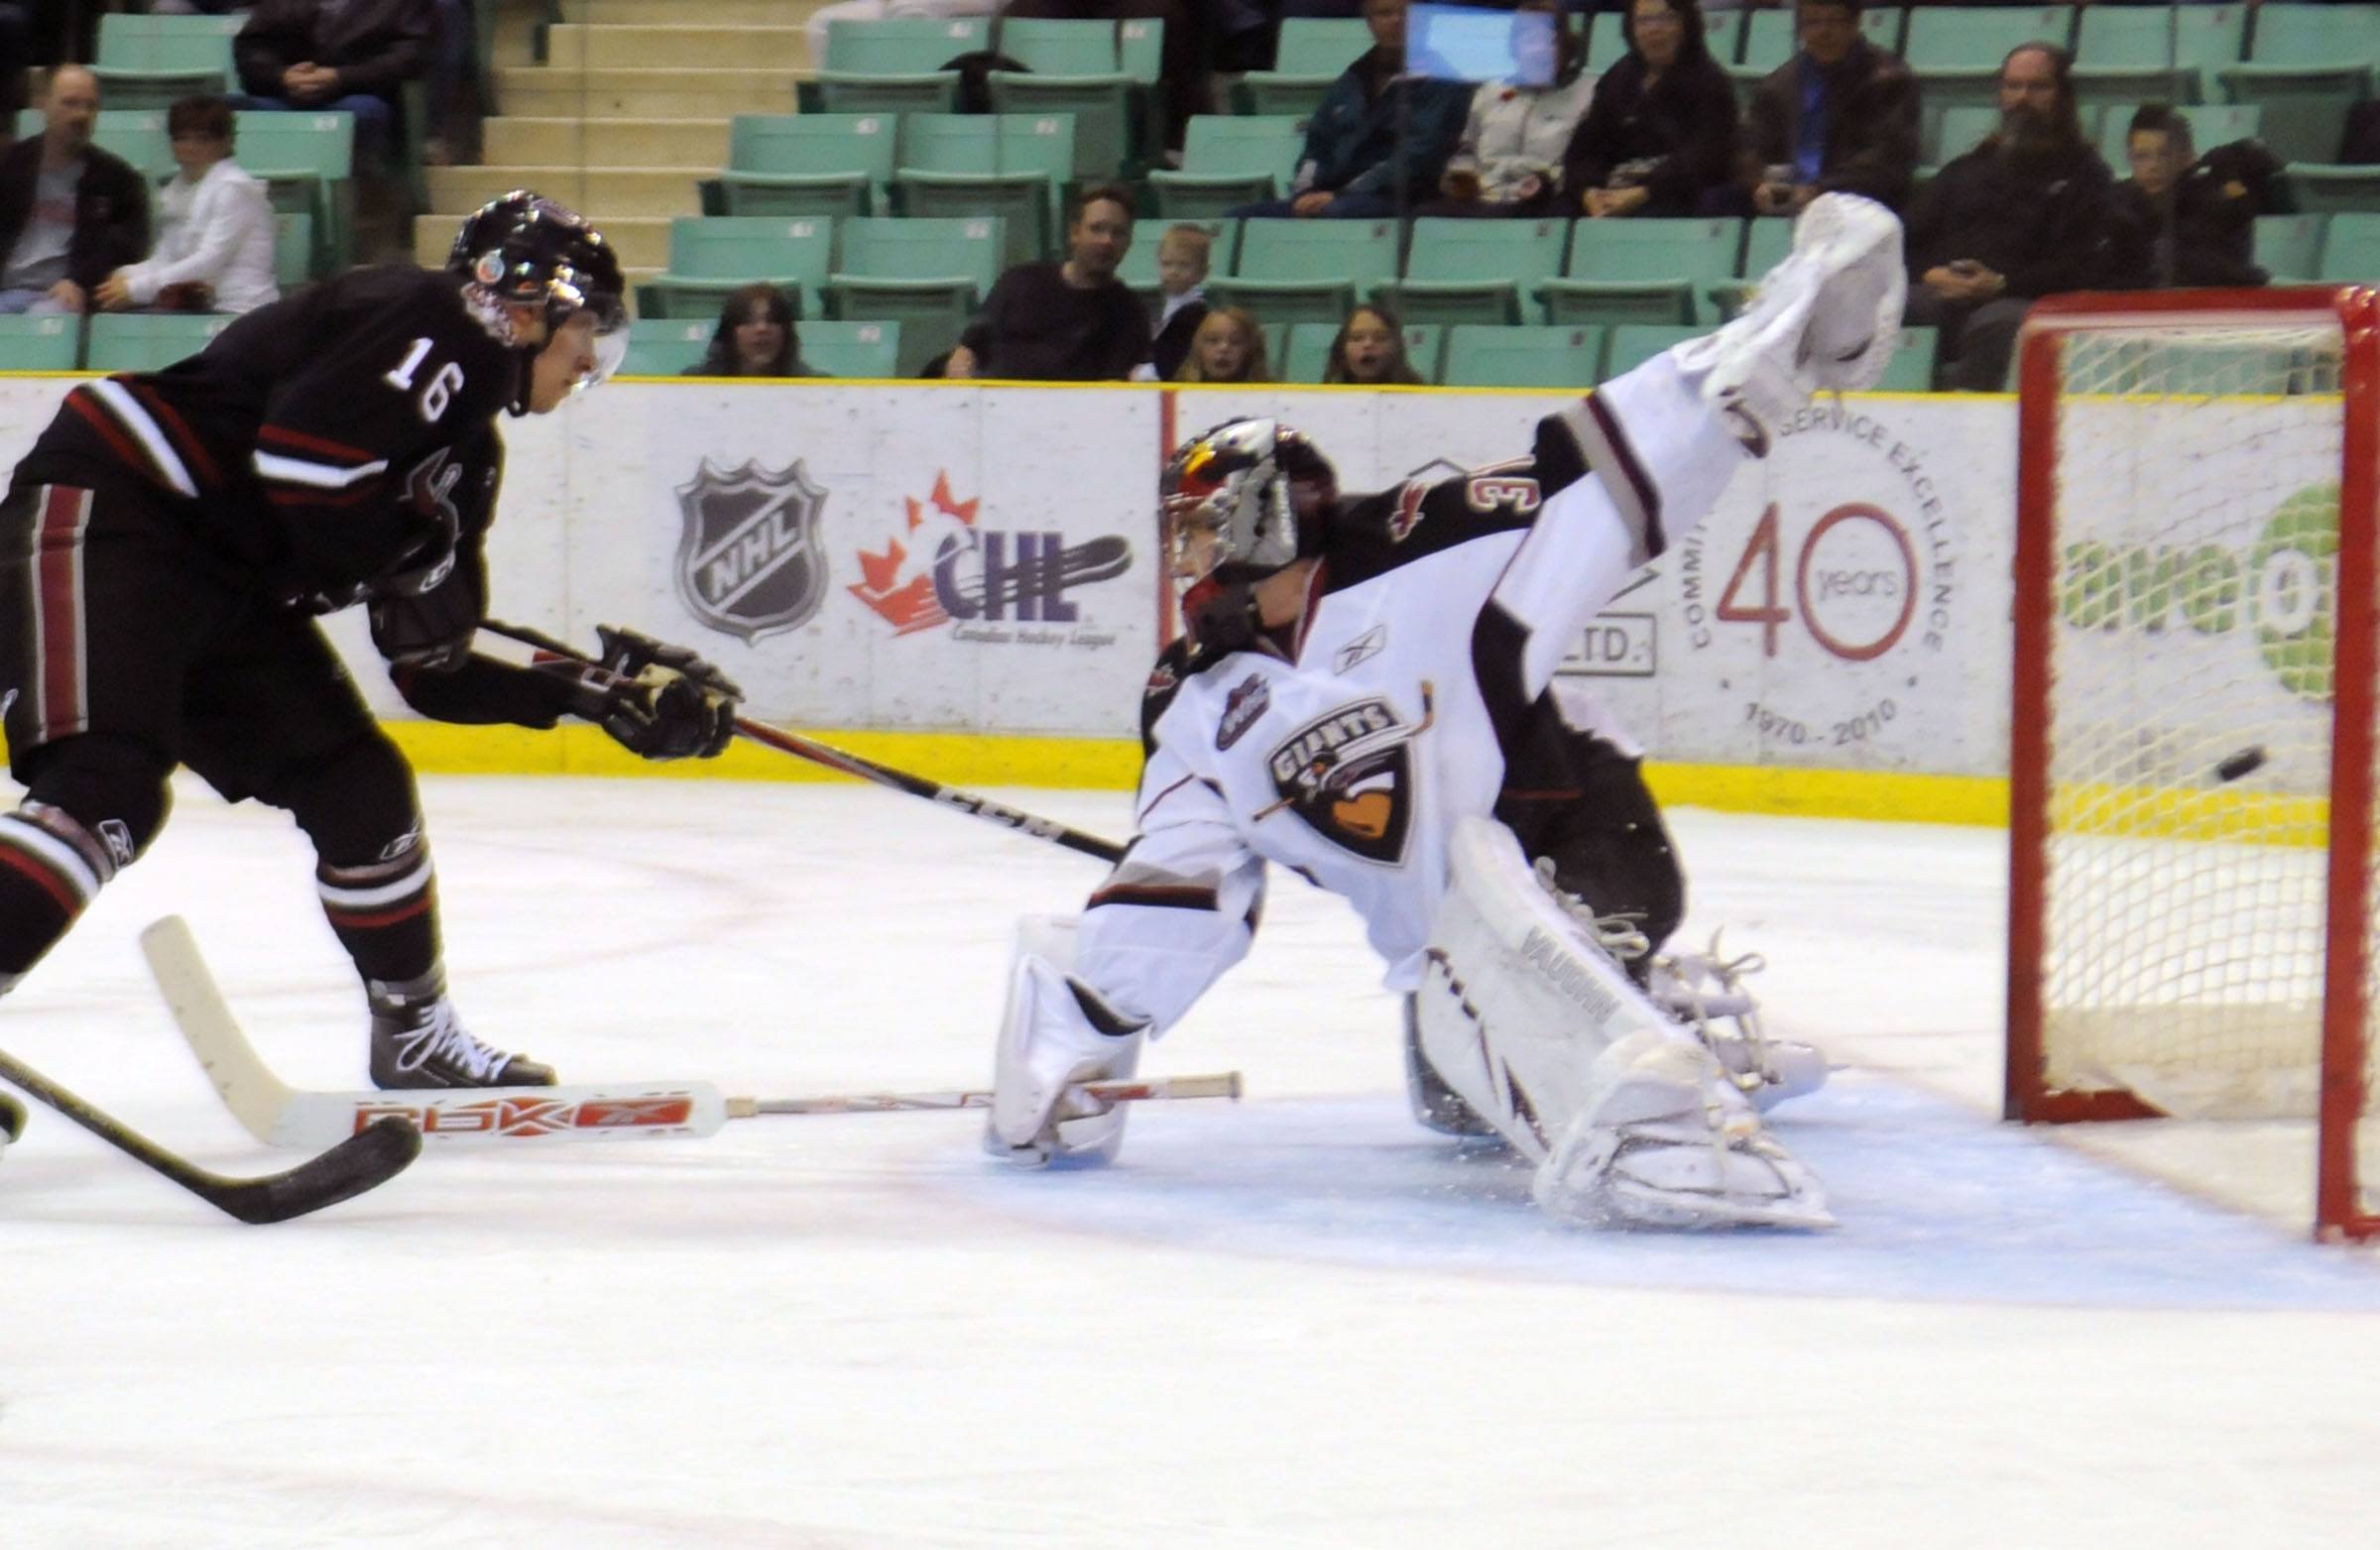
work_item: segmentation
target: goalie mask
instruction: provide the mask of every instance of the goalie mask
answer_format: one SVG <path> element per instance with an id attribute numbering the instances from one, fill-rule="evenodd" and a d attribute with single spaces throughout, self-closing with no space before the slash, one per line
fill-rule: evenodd
<path id="1" fill-rule="evenodd" d="M 577 314 L 586 312 L 594 323 L 596 368 L 572 388 L 577 393 L 607 380 L 625 359 L 629 338 L 624 280 L 615 250 L 591 224 L 567 207 L 525 190 L 512 191 L 486 204 L 464 222 L 448 258 L 447 271 L 470 280 L 473 289 L 491 302 L 532 308 L 544 322 L 547 341 Z M 526 413 L 530 361 L 544 345 L 521 346 L 521 385 L 511 409 L 516 416 Z"/>
<path id="2" fill-rule="evenodd" d="M 1169 568 L 1178 581 L 1199 582 L 1227 565 L 1243 577 L 1268 573 L 1319 549 L 1325 512 L 1337 496 L 1336 475 L 1330 463 L 1303 434 L 1269 417 L 1227 421 L 1187 441 L 1167 464 L 1160 482 L 1160 505 L 1167 535 Z"/>

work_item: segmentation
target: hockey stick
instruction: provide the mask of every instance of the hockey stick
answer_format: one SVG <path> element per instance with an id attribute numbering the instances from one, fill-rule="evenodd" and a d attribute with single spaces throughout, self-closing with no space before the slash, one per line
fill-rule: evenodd
<path id="1" fill-rule="evenodd" d="M 734 724 L 738 736 L 849 775 L 895 789 L 1112 864 L 1122 859 L 1125 848 L 1114 842 L 1009 806 L 995 800 L 892 768 L 747 717 L 738 717 Z M 493 620 L 483 620 L 480 630 L 591 667 L 599 665 L 585 655 L 540 632 Z"/>
<path id="2" fill-rule="evenodd" d="M 420 1150 L 421 1134 L 403 1118 L 389 1118 L 350 1132 L 324 1151 L 292 1169 L 260 1177 L 231 1178 L 202 1169 L 155 1142 L 6 1053 L 0 1051 L 0 1076 L 138 1161 L 229 1215 L 251 1225 L 270 1224 L 300 1216 L 360 1195 L 403 1170 Z"/>
<path id="3" fill-rule="evenodd" d="M 183 1034 L 216 1090 L 244 1129 L 268 1144 L 312 1148 L 390 1122 L 406 1125 L 439 1142 L 668 1135 L 698 1137 L 714 1134 L 728 1120 L 774 1116 L 986 1108 L 989 1093 L 965 1091 L 780 1099 L 725 1097 L 710 1083 L 696 1082 L 388 1092 L 338 1092 L 294 1089 L 271 1070 L 243 1032 L 181 918 L 169 915 L 142 932 L 142 949 Z M 1085 1092 L 1115 1102 L 1220 1097 L 1240 1098 L 1241 1077 L 1235 1073 L 1083 1084 Z"/>

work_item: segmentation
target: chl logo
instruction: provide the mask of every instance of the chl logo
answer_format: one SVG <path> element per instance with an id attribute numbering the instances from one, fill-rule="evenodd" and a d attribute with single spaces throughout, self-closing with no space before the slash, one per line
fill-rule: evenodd
<path id="1" fill-rule="evenodd" d="M 693 481 L 677 490 L 683 524 L 676 559 L 676 587 L 688 610 L 708 627 L 753 643 L 765 635 L 797 629 L 816 615 L 826 596 L 827 572 L 818 527 L 827 491 L 812 483 L 800 459 L 784 470 L 767 471 L 751 460 L 732 470 L 720 470 L 706 456 Z"/>
<path id="2" fill-rule="evenodd" d="M 980 499 L 960 503 L 952 496 L 946 472 L 939 475 L 928 501 L 907 500 L 906 539 L 892 537 L 882 552 L 859 551 L 864 580 L 849 589 L 903 636 L 958 621 L 1077 622 L 1079 611 L 1065 596 L 1067 590 L 1118 576 L 1130 565 L 1130 549 L 1125 537 L 1108 536 L 1069 547 L 1058 532 L 1010 532 L 977 527 Z"/>
<path id="3" fill-rule="evenodd" d="M 1268 765 L 1280 801 L 1324 838 L 1366 860 L 1390 865 L 1401 863 L 1410 831 L 1411 770 L 1408 746 L 1417 729 L 1402 722 L 1384 699 L 1369 698 L 1337 708 L 1296 731 L 1268 755 Z"/>

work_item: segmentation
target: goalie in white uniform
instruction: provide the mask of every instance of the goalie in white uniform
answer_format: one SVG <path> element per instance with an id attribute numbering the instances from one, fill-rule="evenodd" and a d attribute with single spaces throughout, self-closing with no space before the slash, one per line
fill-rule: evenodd
<path id="1" fill-rule="evenodd" d="M 1818 1226 L 1831 1222 L 1818 1182 L 1767 1133 L 1751 1095 L 1773 1071 L 1722 1064 L 1707 1041 L 1641 988 L 1646 959 L 1683 907 L 1677 869 L 1630 751 L 1565 718 L 1550 687 L 1556 662 L 1627 577 L 1706 514 L 1736 469 L 1814 391 L 1871 386 L 1890 359 L 1903 300 L 1900 226 L 1881 205 L 1835 194 L 1814 201 L 1746 315 L 1612 382 L 1538 425 L 1530 458 L 1343 502 L 1320 450 L 1275 420 L 1234 420 L 1186 443 L 1168 466 L 1162 487 L 1188 633 L 1161 658 L 1147 691 L 1136 838 L 1078 918 L 1022 921 L 1002 1030 L 987 1147 L 1023 1163 L 1114 1154 L 1125 1119 L 1080 1084 L 1132 1074 L 1145 1038 L 1164 1032 L 1250 947 L 1269 861 L 1349 898 L 1410 1005 L 1416 1110 L 1443 1130 L 1488 1127 L 1536 1164 L 1535 1198 L 1554 1215 L 1594 1224 Z"/>

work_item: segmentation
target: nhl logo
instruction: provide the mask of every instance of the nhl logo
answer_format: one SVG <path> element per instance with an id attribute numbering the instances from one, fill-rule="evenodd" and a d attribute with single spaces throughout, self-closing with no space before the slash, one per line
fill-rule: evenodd
<path id="1" fill-rule="evenodd" d="M 693 481 L 677 491 L 684 523 L 677 552 L 676 583 L 682 602 L 703 625 L 753 643 L 765 635 L 797 629 L 815 616 L 825 599 L 828 577 L 817 526 L 827 491 L 813 484 L 799 459 L 786 470 L 767 473 L 752 461 L 730 471 L 718 470 L 707 457 Z"/>

